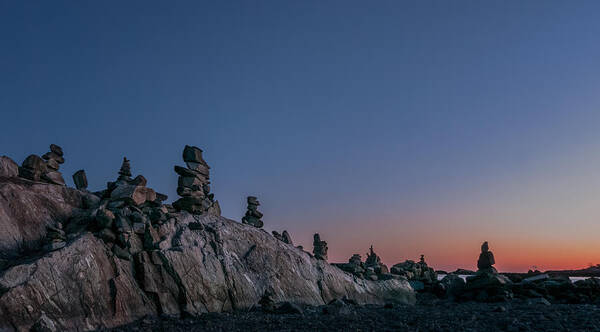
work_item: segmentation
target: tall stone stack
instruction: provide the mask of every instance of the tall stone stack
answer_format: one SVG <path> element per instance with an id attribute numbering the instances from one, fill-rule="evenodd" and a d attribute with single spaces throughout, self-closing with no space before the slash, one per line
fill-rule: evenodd
<path id="1" fill-rule="evenodd" d="M 321 240 L 320 236 L 318 233 L 314 234 L 313 247 L 313 254 L 315 258 L 322 260 L 327 260 L 327 253 L 328 251 L 327 242 Z"/>
<path id="2" fill-rule="evenodd" d="M 50 146 L 50 151 L 44 154 L 41 158 L 34 154 L 30 155 L 23 161 L 22 165 L 19 169 L 19 176 L 34 181 L 41 181 L 53 184 L 62 185 L 66 185 L 62 175 L 59 171 L 60 165 L 64 163 L 63 151 L 61 147 L 52 143 Z"/>
<path id="3" fill-rule="evenodd" d="M 258 228 L 262 228 L 264 224 L 262 220 L 263 214 L 258 210 L 258 206 L 260 206 L 260 202 L 258 201 L 257 197 L 251 196 L 247 196 L 247 210 L 244 217 L 242 219 L 242 223 L 251 225 Z"/>
<path id="4" fill-rule="evenodd" d="M 206 213 L 220 215 L 220 208 L 218 202 L 214 200 L 214 194 L 210 193 L 209 166 L 204 160 L 202 154 L 203 151 L 197 147 L 186 145 L 183 152 L 183 159 L 187 167 L 174 166 L 175 172 L 179 175 L 177 193 L 182 197 L 173 203 L 174 209 L 187 211 L 193 214 L 202 214 Z"/>
<path id="5" fill-rule="evenodd" d="M 477 262 L 478 272 L 498 273 L 497 271 L 493 266 L 495 263 L 494 254 L 489 250 L 489 246 L 486 240 L 481 247 L 481 252 Z"/>

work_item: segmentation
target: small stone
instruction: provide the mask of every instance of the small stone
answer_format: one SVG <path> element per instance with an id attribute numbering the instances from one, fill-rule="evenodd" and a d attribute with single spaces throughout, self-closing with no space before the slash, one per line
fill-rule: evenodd
<path id="1" fill-rule="evenodd" d="M 282 240 L 283 242 L 288 244 L 293 245 L 291 237 L 287 231 L 288 230 L 284 230 L 282 233 Z"/>
<path id="2" fill-rule="evenodd" d="M 51 172 L 44 173 L 42 174 L 41 179 L 42 179 L 47 182 L 50 183 L 58 185 L 65 185 L 65 182 L 63 178 L 61 173 L 56 171 L 49 171 Z"/>
<path id="3" fill-rule="evenodd" d="M 120 179 L 128 179 L 132 176 L 131 171 L 130 161 L 125 157 L 124 156 L 123 161 L 120 170 L 118 174 L 120 175 Z"/>
<path id="4" fill-rule="evenodd" d="M 50 148 L 51 152 L 55 153 L 57 155 L 62 157 L 64 155 L 63 150 L 61 147 L 55 144 L 50 144 Z"/>
<path id="5" fill-rule="evenodd" d="M 145 177 L 141 175 L 137 175 L 130 183 L 130 184 L 138 186 L 144 186 L 144 188 L 147 184 L 147 181 Z"/>
<path id="6" fill-rule="evenodd" d="M 146 225 L 143 223 L 138 222 L 134 223 L 132 228 L 134 233 L 142 235 L 145 233 Z"/>
<path id="7" fill-rule="evenodd" d="M 53 159 L 48 159 L 50 160 L 47 160 L 46 164 L 48 168 L 48 169 L 55 170 L 59 170 L 60 166 L 58 162 L 57 161 Z"/>
<path id="8" fill-rule="evenodd" d="M 110 228 L 112 225 L 113 221 L 115 218 L 115 216 L 113 212 L 109 210 L 105 209 L 99 209 L 96 214 L 96 220 L 97 224 L 100 229 L 105 228 Z"/>
<path id="9" fill-rule="evenodd" d="M 57 332 L 58 330 L 54 322 L 48 317 L 46 315 L 43 311 L 40 317 L 31 328 L 29 332 Z"/>
<path id="10" fill-rule="evenodd" d="M 146 187 L 131 185 L 120 185 L 112 191 L 111 196 L 111 200 L 123 200 L 130 204 L 140 205 L 147 201 L 152 201 L 156 200 L 156 194 L 154 190 L 150 188 Z"/>
<path id="11" fill-rule="evenodd" d="M 45 160 L 49 160 L 52 159 L 56 161 L 59 164 L 63 164 L 65 161 L 64 157 L 61 156 L 53 152 L 47 152 L 41 157 Z"/>
<path id="12" fill-rule="evenodd" d="M 62 241 L 60 242 L 51 242 L 44 246 L 44 249 L 47 251 L 54 251 L 65 247 L 66 246 L 66 242 Z"/>
<path id="13" fill-rule="evenodd" d="M 88 185 L 87 177 L 85 171 L 83 170 L 79 170 L 73 174 L 73 180 L 75 185 L 77 189 L 82 190 L 83 190 L 87 189 Z"/>
<path id="14" fill-rule="evenodd" d="M 193 170 L 179 166 L 174 166 L 174 169 L 177 174 L 181 176 L 188 177 L 199 177 L 200 179 L 204 179 L 203 175 Z"/>
<path id="15" fill-rule="evenodd" d="M 206 165 L 201 163 L 193 162 L 186 162 L 186 166 L 190 169 L 194 171 L 199 173 L 208 178 L 210 173 L 209 171 L 209 167 Z"/>
<path id="16" fill-rule="evenodd" d="M 22 167 L 31 170 L 42 173 L 43 172 L 47 171 L 46 163 L 45 163 L 43 159 L 36 155 L 32 154 L 27 157 L 22 163 Z"/>
<path id="17" fill-rule="evenodd" d="M 203 159 L 202 155 L 203 151 L 200 148 L 193 146 L 186 145 L 183 152 L 183 158 L 184 162 L 193 162 L 206 164 L 206 163 Z"/>
<path id="18" fill-rule="evenodd" d="M 202 190 L 203 183 L 202 183 L 198 177 L 194 176 L 195 177 L 180 176 L 178 180 L 178 187 L 191 189 L 193 191 L 198 191 Z"/>

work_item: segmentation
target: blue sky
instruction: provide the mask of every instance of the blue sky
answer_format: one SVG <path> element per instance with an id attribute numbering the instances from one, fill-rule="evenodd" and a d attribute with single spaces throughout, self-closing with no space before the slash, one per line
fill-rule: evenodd
<path id="1" fill-rule="evenodd" d="M 551 259 L 552 252 L 577 247 L 590 254 L 576 263 L 600 260 L 589 234 L 600 230 L 593 222 L 600 214 L 594 203 L 598 199 L 599 123 L 600 52 L 598 2 L 512 1 L 235 1 L 201 2 L 114 1 L 40 2 L 4 2 L 0 4 L 0 101 L 2 135 L 0 152 L 20 162 L 30 153 L 44 154 L 51 142 L 63 146 L 67 162 L 61 169 L 71 185 L 71 173 L 85 168 L 92 190 L 99 190 L 116 177 L 123 155 L 132 160 L 133 174 L 144 174 L 152 187 L 174 199 L 177 179 L 172 166 L 180 163 L 184 144 L 201 146 L 212 169 L 213 189 L 226 217 L 238 219 L 243 215 L 245 195 L 255 194 L 262 200 L 267 230 L 290 230 L 293 238 L 309 248 L 313 232 L 321 232 L 335 260 L 344 260 L 355 252 L 364 253 L 372 242 L 388 264 L 423 253 L 441 268 L 474 265 L 480 241 L 492 239 L 511 258 L 526 240 L 530 252 L 548 253 L 505 265 L 506 269 L 524 269 L 528 263 L 551 267 L 567 265 Z"/>

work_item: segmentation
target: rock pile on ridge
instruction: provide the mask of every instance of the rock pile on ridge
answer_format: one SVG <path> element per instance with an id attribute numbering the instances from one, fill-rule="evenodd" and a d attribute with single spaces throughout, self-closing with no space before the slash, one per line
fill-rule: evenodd
<path id="1" fill-rule="evenodd" d="M 405 276 L 408 280 L 421 282 L 425 284 L 431 284 L 437 281 L 437 274 L 434 269 L 428 266 L 424 259 L 424 255 L 421 255 L 419 262 L 416 262 L 412 260 L 406 260 L 405 262 L 396 264 L 390 269 L 390 273 L 398 275 Z"/>
<path id="2" fill-rule="evenodd" d="M 287 231 L 288 230 L 284 230 L 280 235 L 279 232 L 275 231 L 272 231 L 273 236 L 277 239 L 283 242 L 288 244 L 293 245 L 293 243 L 291 237 Z"/>
<path id="3" fill-rule="evenodd" d="M 202 157 L 202 150 L 198 147 L 186 145 L 183 152 L 183 159 L 187 167 L 175 166 L 175 172 L 179 175 L 177 191 L 178 195 L 182 197 L 173 203 L 173 207 L 180 211 L 187 211 L 193 214 L 201 214 L 206 212 L 217 215 L 221 213 L 218 201 L 214 201 L 214 194 L 210 193 L 209 167 Z"/>
<path id="4" fill-rule="evenodd" d="M 481 252 L 477 262 L 478 272 L 486 272 L 497 273 L 497 270 L 493 266 L 495 263 L 494 254 L 489 250 L 489 246 L 486 240 L 481 247 Z"/>
<path id="5" fill-rule="evenodd" d="M 19 170 L 19 176 L 34 181 L 41 181 L 53 184 L 61 185 L 65 185 L 62 175 L 59 171 L 60 165 L 64 163 L 63 151 L 61 147 L 52 143 L 50 146 L 50 151 L 46 153 L 41 157 L 34 154 L 28 156 L 23 162 Z"/>
<path id="6" fill-rule="evenodd" d="M 315 235 L 314 233 L 313 246 L 313 253 L 314 257 L 318 259 L 327 261 L 327 254 L 328 250 L 327 243 L 326 241 L 322 241 L 319 234 L 317 232 Z"/>
<path id="7" fill-rule="evenodd" d="M 244 217 L 242 219 L 242 223 L 251 225 L 258 228 L 262 228 L 264 224 L 262 220 L 263 214 L 258 210 L 258 206 L 260 206 L 260 202 L 258 201 L 257 197 L 251 196 L 247 196 L 247 210 Z"/>

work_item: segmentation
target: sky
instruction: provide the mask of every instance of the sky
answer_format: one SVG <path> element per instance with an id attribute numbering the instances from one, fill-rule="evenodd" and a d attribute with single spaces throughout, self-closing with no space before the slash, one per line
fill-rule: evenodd
<path id="1" fill-rule="evenodd" d="M 45 154 L 51 142 L 64 147 L 66 163 L 60 168 L 70 187 L 74 171 L 85 169 L 92 190 L 102 190 L 115 179 L 123 157 L 130 159 L 134 175 L 143 174 L 151 187 L 176 199 L 177 176 L 172 166 L 183 164 L 181 153 L 186 144 L 199 146 L 211 168 L 212 187 L 225 217 L 240 221 L 245 211 L 245 196 L 258 195 L 266 231 L 288 229 L 294 242 L 312 250 L 312 235 L 317 231 L 329 245 L 329 261 L 344 262 L 354 253 L 366 254 L 370 244 L 388 266 L 424 254 L 429 265 L 438 269 L 475 268 L 482 241 L 488 241 L 500 271 L 525 271 L 534 266 L 540 269 L 580 268 L 600 262 L 600 130 L 600 42 L 599 1 L 269 1 L 0 1 L 0 153 L 20 163 L 30 154 Z"/>

